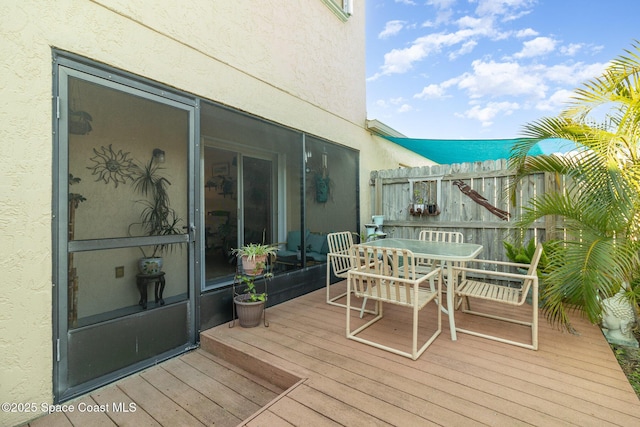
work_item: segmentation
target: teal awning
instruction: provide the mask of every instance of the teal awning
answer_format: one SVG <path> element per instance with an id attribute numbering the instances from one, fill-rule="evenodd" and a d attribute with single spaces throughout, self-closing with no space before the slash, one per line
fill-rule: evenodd
<path id="1" fill-rule="evenodd" d="M 510 156 L 510 151 L 512 147 L 519 139 L 475 140 L 448 140 L 426 139 L 402 138 L 385 136 L 385 138 L 401 146 L 435 162 L 442 164 L 463 163 L 489 160 L 508 159 Z M 529 153 L 531 155 L 539 155 L 545 153 L 537 144 Z"/>

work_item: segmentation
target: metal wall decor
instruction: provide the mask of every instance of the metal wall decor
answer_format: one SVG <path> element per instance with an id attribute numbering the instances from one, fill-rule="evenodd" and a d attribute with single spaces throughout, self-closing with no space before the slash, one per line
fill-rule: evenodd
<path id="1" fill-rule="evenodd" d="M 461 180 L 456 180 L 451 183 L 457 186 L 461 192 L 471 198 L 475 202 L 484 207 L 490 212 L 500 218 L 501 220 L 508 221 L 511 214 L 492 205 L 486 198 L 466 184 Z"/>
<path id="2" fill-rule="evenodd" d="M 96 175 L 96 182 L 101 180 L 108 184 L 112 181 L 117 189 L 119 183 L 125 184 L 128 180 L 132 181 L 137 167 L 132 158 L 129 157 L 130 153 L 119 150 L 115 153 L 111 144 L 107 147 L 103 146 L 98 150 L 94 148 L 93 150 L 96 155 L 90 159 L 95 164 L 86 168 L 92 170 L 92 175 Z"/>

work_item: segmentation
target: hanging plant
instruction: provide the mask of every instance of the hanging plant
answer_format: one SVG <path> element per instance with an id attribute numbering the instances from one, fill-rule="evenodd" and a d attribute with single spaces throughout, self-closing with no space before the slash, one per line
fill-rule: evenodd
<path id="1" fill-rule="evenodd" d="M 93 129 L 90 123 L 92 120 L 92 116 L 88 113 L 84 111 L 79 111 L 69 110 L 69 116 L 68 125 L 70 134 L 80 135 L 84 135 L 88 133 Z"/>
<path id="2" fill-rule="evenodd" d="M 321 174 L 317 174 L 315 178 L 316 196 L 316 201 L 319 203 L 326 203 L 328 199 L 330 187 L 330 178 Z"/>

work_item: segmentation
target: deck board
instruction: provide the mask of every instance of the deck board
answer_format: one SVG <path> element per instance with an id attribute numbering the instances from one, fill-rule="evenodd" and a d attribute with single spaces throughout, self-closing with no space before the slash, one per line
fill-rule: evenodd
<path id="1" fill-rule="evenodd" d="M 56 414 L 38 419 L 29 425 L 79 426 L 83 425 L 152 426 L 194 425 L 299 426 L 478 425 L 503 426 L 533 425 L 542 426 L 622 426 L 635 425 L 640 417 L 640 403 L 599 328 L 580 318 L 572 319 L 581 335 L 571 335 L 554 328 L 541 317 L 538 352 L 459 333 L 457 342 L 451 342 L 447 319 L 443 316 L 443 332 L 417 362 L 346 338 L 345 309 L 325 304 L 325 293 L 323 289 L 266 310 L 270 327 L 243 328 L 224 325 L 202 332 L 200 349 L 187 353 L 81 397 L 75 403 L 135 403 L 137 410 L 132 413 L 111 412 L 104 414 Z M 410 318 L 405 308 L 385 306 L 386 319 L 368 333 L 386 344 L 406 345 L 410 337 Z M 456 312 L 457 322 L 494 332 L 499 329 L 509 337 L 526 338 L 528 332 L 487 319 Z M 421 321 L 422 327 L 433 327 L 437 307 L 433 303 Z M 357 312 L 352 311 L 353 323 L 361 322 Z M 250 372 L 253 367 L 265 375 L 261 378 Z M 332 292 L 338 293 L 345 283 L 338 283 Z"/>
<path id="2" fill-rule="evenodd" d="M 458 342 L 451 342 L 447 322 L 443 321 L 443 333 L 417 362 L 345 338 L 345 309 L 324 304 L 322 290 L 315 295 L 309 295 L 280 305 L 268 310 L 269 328 L 258 328 L 229 332 L 214 328 L 204 333 L 262 357 L 296 372 L 308 371 L 306 384 L 332 396 L 343 396 L 341 401 L 361 407 L 351 395 L 356 391 L 369 394 L 378 401 L 368 412 L 376 415 L 381 405 L 392 405 L 421 417 L 424 424 L 461 425 L 477 424 L 496 425 L 633 425 L 640 415 L 640 404 L 599 329 L 580 318 L 573 320 L 581 336 L 564 333 L 554 328 L 541 318 L 540 327 L 540 350 L 534 351 L 458 333 Z M 387 316 L 396 320 L 382 325 L 378 332 L 380 339 L 397 343 L 407 338 L 408 321 L 400 308 L 387 307 Z M 495 321 L 456 313 L 460 322 L 471 321 L 477 326 L 492 329 Z M 331 391 L 328 384 L 314 381 L 318 375 L 336 382 Z"/>

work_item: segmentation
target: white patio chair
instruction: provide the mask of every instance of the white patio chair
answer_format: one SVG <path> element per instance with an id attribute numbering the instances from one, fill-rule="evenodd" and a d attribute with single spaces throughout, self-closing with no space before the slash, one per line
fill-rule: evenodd
<path id="1" fill-rule="evenodd" d="M 475 263 L 483 263 L 489 266 L 507 266 L 523 268 L 527 268 L 527 274 L 502 272 L 483 269 L 464 267 L 455 267 L 455 269 L 467 274 L 465 278 L 460 282 L 455 291 L 456 296 L 464 299 L 462 312 L 531 327 L 531 344 L 511 340 L 467 329 L 456 327 L 456 331 L 526 348 L 534 350 L 538 350 L 538 283 L 537 268 L 542 252 L 542 245 L 538 243 L 530 264 L 524 264 L 508 262 L 480 260 L 469 261 L 468 264 Z M 470 299 L 475 298 L 513 306 L 522 306 L 525 302 L 530 289 L 532 294 L 531 303 L 531 321 L 525 321 L 472 310 L 470 304 Z M 470 274 L 481 275 L 488 279 L 513 282 L 520 282 L 513 287 L 481 279 L 469 278 Z"/>
<path id="2" fill-rule="evenodd" d="M 419 234 L 419 240 L 441 242 L 464 243 L 464 236 L 461 232 L 449 231 L 441 231 L 426 229 L 422 229 Z M 417 269 L 422 273 L 426 273 L 439 266 L 440 261 L 435 259 L 418 259 Z M 446 284 L 443 293 L 447 292 L 447 288 Z M 444 309 L 446 314 L 448 312 Z M 459 305 L 459 300 L 457 304 Z"/>
<path id="3" fill-rule="evenodd" d="M 419 240 L 441 242 L 464 243 L 464 236 L 461 232 L 447 231 L 439 231 L 427 229 L 422 229 L 419 234 Z M 418 267 L 421 272 L 427 272 L 431 269 L 436 267 L 439 261 L 439 260 L 420 259 L 418 262 Z"/>
<path id="4" fill-rule="evenodd" d="M 432 241 L 437 241 L 459 243 L 464 243 L 464 236 L 461 232 L 447 231 L 439 231 L 427 229 L 422 229 L 419 234 L 419 240 Z"/>
<path id="5" fill-rule="evenodd" d="M 357 245 L 352 248 L 351 253 L 359 267 L 349 270 L 347 274 L 347 303 L 346 334 L 347 338 L 367 344 L 415 360 L 422 354 L 442 331 L 442 311 L 437 308 L 437 327 L 434 333 L 418 349 L 418 335 L 419 313 L 429 302 L 441 298 L 441 269 L 437 268 L 424 275 L 416 274 L 416 258 L 410 250 L 361 245 Z M 412 319 L 411 352 L 406 351 L 358 336 L 361 332 L 370 327 L 384 317 L 384 303 L 396 304 L 411 309 Z M 352 294 L 358 297 L 364 297 L 375 302 L 377 315 L 366 323 L 352 331 L 351 326 L 351 309 Z M 427 283 L 436 276 L 440 276 L 436 292 L 432 291 Z M 372 259 L 388 260 L 390 262 L 368 262 Z"/>
<path id="6" fill-rule="evenodd" d="M 347 295 L 347 291 L 332 297 L 330 292 L 331 284 L 331 273 L 333 270 L 333 275 L 339 278 L 347 279 L 347 272 L 356 265 L 353 257 L 351 256 L 350 249 L 354 246 L 352 234 L 350 231 L 330 233 L 327 236 L 328 247 L 326 274 L 326 300 L 327 304 L 333 305 L 346 308 L 346 304 L 335 302 Z M 363 300 L 362 307 L 358 309 L 361 310 L 361 317 L 364 312 L 375 314 L 373 310 L 366 310 L 366 300 Z"/>

